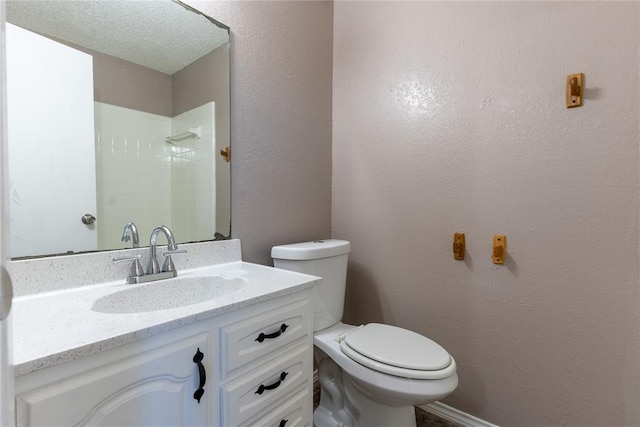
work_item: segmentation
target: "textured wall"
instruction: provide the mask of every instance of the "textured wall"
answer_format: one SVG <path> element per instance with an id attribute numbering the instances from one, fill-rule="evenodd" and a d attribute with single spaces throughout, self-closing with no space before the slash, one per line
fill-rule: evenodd
<path id="1" fill-rule="evenodd" d="M 162 72 L 110 55 L 73 43 L 49 37 L 56 41 L 93 56 L 94 101 L 102 102 L 149 113 L 172 117 L 173 102 L 172 97 L 172 76 Z"/>
<path id="2" fill-rule="evenodd" d="M 638 289 L 638 46 L 638 3 L 625 2 L 336 2 L 334 25 L 333 138 L 333 237 L 352 240 L 346 315 L 349 322 L 380 320 L 410 328 L 435 339 L 449 350 L 459 363 L 460 388 L 444 402 L 502 426 L 607 425 L 639 425 L 640 345 L 640 299 Z M 587 85 L 585 107 L 569 110 L 564 107 L 565 76 L 584 71 Z M 507 234 L 509 256 L 504 267 L 491 264 L 492 235 Z M 466 261 L 452 260 L 453 232 L 467 233 Z"/>
<path id="3" fill-rule="evenodd" d="M 225 44 L 215 49 L 172 75 L 172 86 L 173 116 L 183 113 L 212 101 L 226 113 L 225 121 L 229 121 L 229 45 Z M 225 132 L 228 136 L 228 128 Z"/>
<path id="4" fill-rule="evenodd" d="M 230 52 L 228 43 L 217 48 L 176 73 L 172 76 L 173 88 L 173 114 L 177 115 L 211 101 L 215 101 L 215 111 L 216 133 L 215 137 L 216 153 L 230 145 L 230 121 L 229 52 Z M 214 158 L 216 177 L 216 222 L 215 229 L 225 236 L 229 234 L 230 214 L 230 164 L 217 154 Z"/>
<path id="5" fill-rule="evenodd" d="M 329 2 L 293 2 L 261 1 L 215 2 L 190 0 L 189 4 L 231 27 L 231 95 L 232 183 L 232 235 L 242 240 L 243 258 L 247 261 L 271 264 L 270 249 L 273 245 L 329 236 L 331 231 L 331 112 L 332 30 L 333 4 Z"/>
<path id="6" fill-rule="evenodd" d="M 112 56 L 69 44 L 92 55 L 94 59 L 94 99 L 97 101 L 154 114 L 172 117 L 172 80 L 170 75 Z"/>

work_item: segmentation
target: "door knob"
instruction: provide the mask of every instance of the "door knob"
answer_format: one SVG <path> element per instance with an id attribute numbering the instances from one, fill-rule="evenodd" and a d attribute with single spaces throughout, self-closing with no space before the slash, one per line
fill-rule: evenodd
<path id="1" fill-rule="evenodd" d="M 86 225 L 90 225 L 94 223 L 96 220 L 96 219 L 93 215 L 89 214 L 84 214 L 81 219 L 82 223 Z"/>

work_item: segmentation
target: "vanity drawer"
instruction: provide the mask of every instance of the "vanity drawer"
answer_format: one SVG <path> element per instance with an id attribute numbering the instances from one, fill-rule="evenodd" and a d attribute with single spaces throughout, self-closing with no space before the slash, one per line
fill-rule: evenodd
<path id="1" fill-rule="evenodd" d="M 308 373 L 312 371 L 312 365 L 309 346 L 307 342 L 303 342 L 287 351 L 287 356 L 279 359 L 272 360 L 256 369 L 245 373 L 242 377 L 224 384 L 221 388 L 222 416 L 222 425 L 235 426 L 239 425 L 255 416 L 266 408 L 302 386 L 311 387 Z"/>
<path id="2" fill-rule="evenodd" d="M 276 403 L 273 408 L 269 408 L 251 420 L 241 425 L 240 427 L 300 427 L 312 425 L 312 400 L 309 382 L 300 388 L 296 390 L 290 395 L 286 397 L 280 402 Z"/>
<path id="3" fill-rule="evenodd" d="M 221 352 L 223 356 L 222 367 L 222 374 L 223 378 L 235 370 L 259 358 L 272 353 L 283 346 L 287 345 L 304 336 L 312 334 L 310 314 L 312 310 L 309 299 L 304 299 L 259 314 L 222 327 L 220 335 L 221 345 Z"/>

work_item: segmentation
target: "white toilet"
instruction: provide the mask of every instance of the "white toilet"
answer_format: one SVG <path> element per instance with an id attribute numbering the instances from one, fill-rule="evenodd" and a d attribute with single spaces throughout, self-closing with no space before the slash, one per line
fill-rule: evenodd
<path id="1" fill-rule="evenodd" d="M 458 383 L 455 360 L 440 345 L 421 335 L 398 327 L 375 323 L 358 326 L 342 324 L 348 255 L 350 251 L 350 243 L 345 240 L 325 240 L 277 246 L 271 252 L 275 267 L 323 277 L 322 283 L 314 288 L 314 334 L 315 356 L 318 366 L 321 389 L 320 406 L 314 411 L 314 427 L 332 426 L 391 427 L 415 426 L 414 406 L 441 399 L 454 391 Z"/>

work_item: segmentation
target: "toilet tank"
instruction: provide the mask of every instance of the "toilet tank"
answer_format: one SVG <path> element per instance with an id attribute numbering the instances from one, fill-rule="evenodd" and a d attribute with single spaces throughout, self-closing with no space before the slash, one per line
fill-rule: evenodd
<path id="1" fill-rule="evenodd" d="M 313 295 L 314 305 L 314 331 L 324 329 L 342 320 L 346 283 L 346 276 L 350 243 L 343 240 L 327 239 L 272 247 L 271 255 L 274 261 L 274 267 L 298 272 L 322 277 L 322 283 L 314 287 Z"/>

